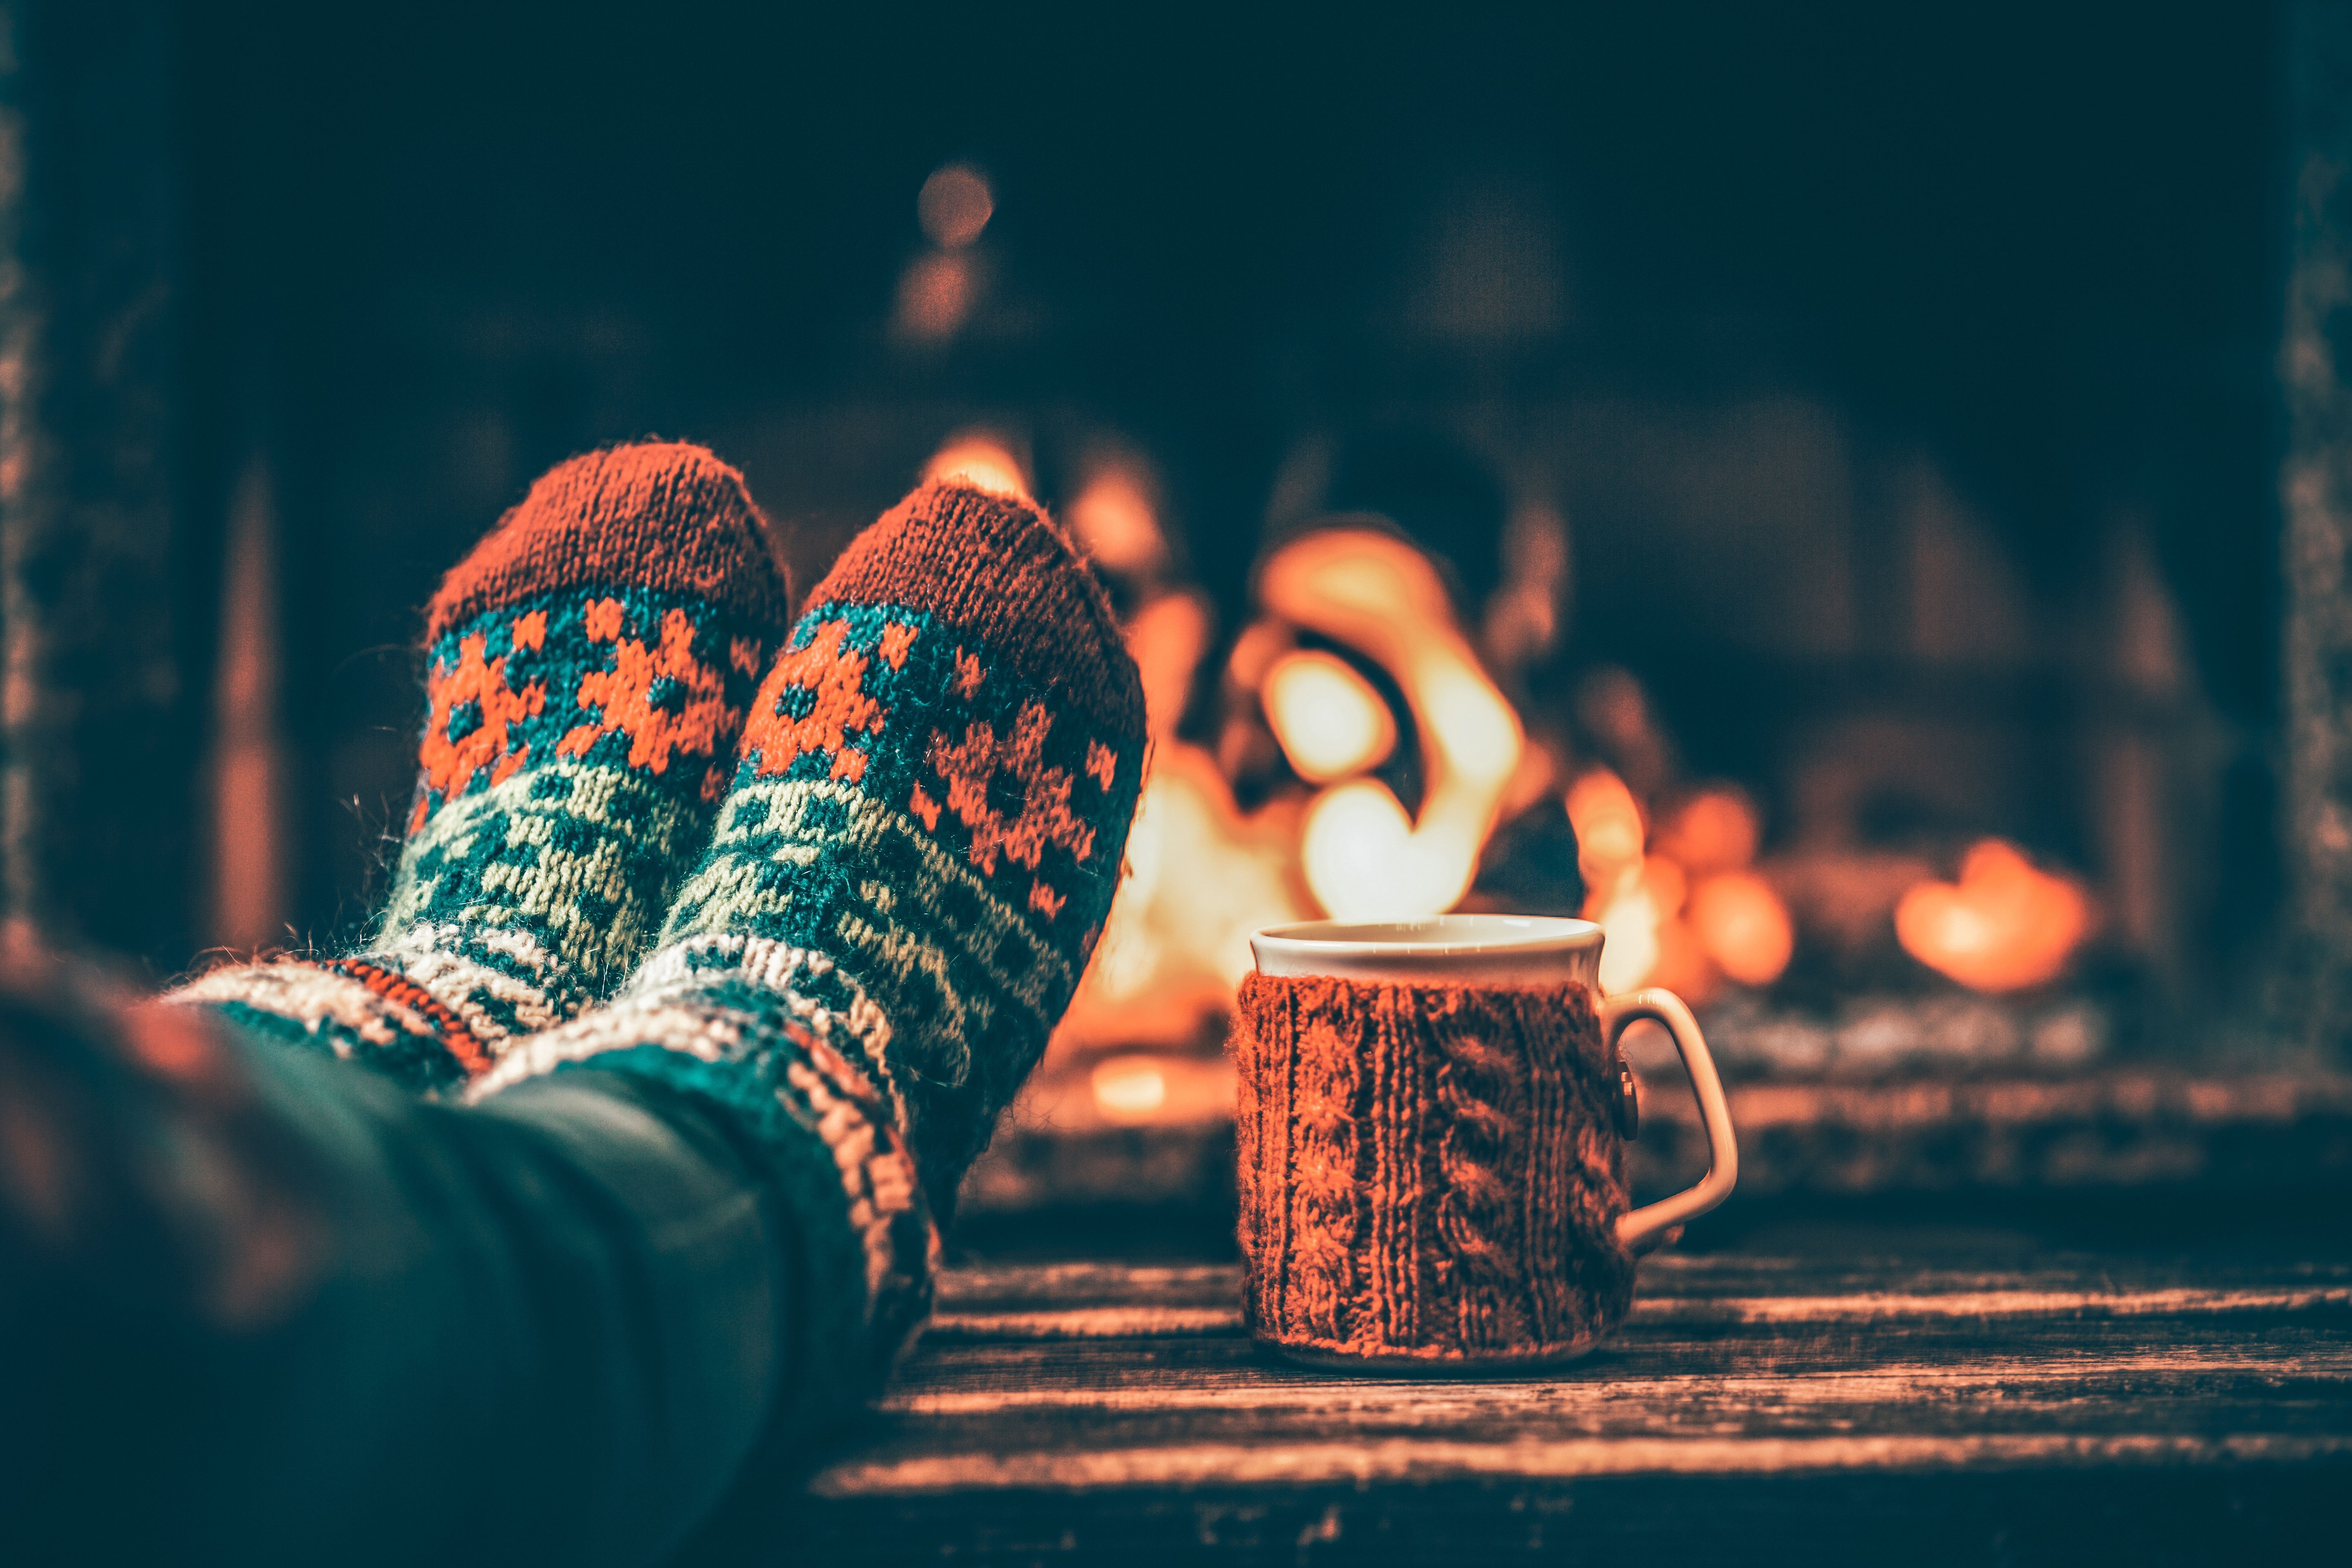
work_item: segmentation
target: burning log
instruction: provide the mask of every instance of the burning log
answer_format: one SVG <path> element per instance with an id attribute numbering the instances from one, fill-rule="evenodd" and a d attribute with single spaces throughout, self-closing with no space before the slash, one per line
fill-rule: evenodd
<path id="1" fill-rule="evenodd" d="M 2053 981 L 2094 926 L 2094 910 L 2088 897 L 2072 880 L 2038 871 L 2015 847 L 1999 840 L 1987 840 L 1971 848 L 1963 863 L 1958 885 L 1926 881 L 1908 889 L 1895 908 L 1895 927 L 1904 949 L 1922 963 L 1973 989 L 1993 993 L 2023 989 Z"/>
<path id="2" fill-rule="evenodd" d="M 1360 651 L 1395 678 L 1423 737 L 1424 791 L 1419 816 L 1410 816 L 1387 785 L 1365 777 L 1332 784 L 1307 809 L 1302 852 L 1307 883 L 1326 910 L 1340 919 L 1409 919 L 1449 910 L 1467 892 L 1524 749 L 1521 723 L 1463 636 L 1442 583 L 1427 558 L 1407 542 L 1367 530 L 1335 528 L 1306 535 L 1275 552 L 1260 574 L 1259 594 L 1268 612 Z"/>

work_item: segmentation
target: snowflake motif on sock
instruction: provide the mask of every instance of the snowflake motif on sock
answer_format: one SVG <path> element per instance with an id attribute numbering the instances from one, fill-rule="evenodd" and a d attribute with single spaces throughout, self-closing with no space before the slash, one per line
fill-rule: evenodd
<path id="1" fill-rule="evenodd" d="M 847 620 L 834 620 L 817 626 L 807 644 L 779 658 L 755 700 L 743 741 L 745 752 L 758 753 L 757 777 L 783 774 L 804 754 L 831 753 L 830 777 L 854 783 L 864 778 L 872 742 L 881 734 L 889 710 L 865 689 L 873 654 L 843 651 L 851 628 Z M 896 623 L 887 626 L 874 653 L 894 671 L 903 668 L 916 636 L 915 627 Z M 796 714 L 791 710 L 805 702 L 805 710 Z"/>
<path id="2" fill-rule="evenodd" d="M 428 679 L 428 718 L 419 755 L 424 779 L 408 829 L 413 834 L 425 824 L 434 805 L 461 795 L 486 766 L 493 784 L 502 782 L 528 761 L 530 747 L 526 742 L 510 750 L 509 726 L 542 711 L 546 692 L 542 683 L 527 681 L 520 692 L 511 689 L 507 679 L 507 657 L 487 659 L 487 636 L 479 633 L 462 637 L 457 665 L 432 672 Z"/>
<path id="3" fill-rule="evenodd" d="M 1042 703 L 1032 700 L 1023 706 L 1010 736 L 1000 741 L 992 724 L 976 721 L 968 724 L 962 742 L 951 742 L 944 732 L 934 731 L 928 760 L 943 783 L 944 805 L 969 829 L 971 862 L 986 876 L 994 876 L 1000 855 L 1034 874 L 1039 871 L 1046 847 L 1060 846 L 1080 863 L 1090 858 L 1095 829 L 1071 809 L 1074 774 L 1045 762 L 1044 751 L 1054 716 Z M 1066 900 L 1040 876 L 1034 877 L 1028 899 L 1030 908 L 1052 921 Z M 1019 807 L 1008 816 L 990 796 L 1000 773 L 1009 773 L 1019 791 Z M 917 784 L 911 804 L 934 829 L 940 807 Z"/>
<path id="4" fill-rule="evenodd" d="M 693 651 L 695 626 L 686 612 L 672 607 L 664 616 L 658 643 L 650 648 L 644 641 L 622 636 L 623 605 L 608 597 L 587 605 L 584 626 L 590 641 L 615 644 L 614 667 L 582 675 L 575 701 L 593 717 L 567 732 L 555 747 L 560 755 L 582 757 L 604 735 L 622 732 L 630 738 L 628 765 L 662 774 L 677 752 L 705 758 L 716 757 L 737 730 L 741 712 L 726 703 L 724 674 L 704 664 Z M 705 774 L 703 795 L 714 801 L 726 784 L 721 769 Z"/>

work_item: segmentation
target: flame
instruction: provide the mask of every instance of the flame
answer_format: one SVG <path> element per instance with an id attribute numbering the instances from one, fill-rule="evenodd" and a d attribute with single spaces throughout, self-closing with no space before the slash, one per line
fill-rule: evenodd
<path id="1" fill-rule="evenodd" d="M 1752 987 L 1769 984 L 1782 974 L 1794 953 L 1794 928 L 1788 908 L 1769 885 L 1752 872 L 1738 869 L 1710 876 L 1698 884 L 1690 897 L 1688 919 L 1701 951 L 1731 980 Z"/>
<path id="2" fill-rule="evenodd" d="M 1794 927 L 1787 907 L 1773 888 L 1747 868 L 1760 842 L 1760 822 L 1747 797 L 1728 789 L 1705 790 L 1686 803 L 1652 847 L 1640 804 L 1618 775 L 1602 768 L 1580 776 L 1569 790 L 1565 806 L 1579 840 L 1580 868 L 1589 888 L 1585 913 L 1608 933 L 1600 973 L 1603 990 L 1614 992 L 1654 981 L 1704 1002 L 1725 976 L 1744 984 L 1765 985 L 1779 978 L 1793 954 Z"/>
<path id="3" fill-rule="evenodd" d="M 1268 723 L 1294 769 L 1305 779 L 1318 784 L 1341 779 L 1378 765 L 1389 755 L 1396 741 L 1395 723 L 1385 702 L 1359 671 L 1334 655 L 1318 650 L 1291 652 L 1279 658 L 1265 674 L 1260 695 Z"/>
<path id="4" fill-rule="evenodd" d="M 1637 986 L 1651 975 L 1660 958 L 1660 923 L 1674 911 L 1662 906 L 1661 893 L 1671 892 L 1677 904 L 1681 889 L 1678 874 L 1671 889 L 1656 886 L 1645 873 L 1645 826 L 1639 805 L 1621 778 L 1608 769 L 1597 769 L 1578 778 L 1568 790 L 1564 805 L 1578 840 L 1580 868 L 1588 889 L 1584 916 L 1602 925 L 1606 936 L 1599 976 L 1603 989 L 1612 993 Z"/>
<path id="5" fill-rule="evenodd" d="M 1133 576 L 1153 572 L 1167 563 L 1169 550 L 1144 479 L 1123 463 L 1108 463 L 1096 472 L 1073 501 L 1063 511 L 1063 520 L 1089 557 L 1107 571 Z"/>
<path id="6" fill-rule="evenodd" d="M 1211 626 L 1208 606 L 1194 595 L 1171 592 L 1152 601 L 1135 613 L 1125 632 L 1128 647 L 1138 666 L 1145 702 L 1147 729 L 1156 746 L 1171 743 L 1189 698 L 1192 676 L 1208 641 Z"/>
<path id="7" fill-rule="evenodd" d="M 1971 847 L 1963 862 L 1958 885 L 1926 881 L 1907 890 L 1897 904 L 1894 921 L 1903 949 L 1923 963 L 1971 989 L 1997 992 L 2025 988 L 2054 980 L 2093 926 L 2095 911 L 2086 894 L 2070 879 L 2037 870 L 2015 847 L 1998 839 L 1987 839 Z"/>
<path id="8" fill-rule="evenodd" d="M 1597 769 L 1580 777 L 1569 789 L 1564 806 L 1577 837 L 1580 868 L 1589 889 L 1612 890 L 1627 869 L 1640 863 L 1647 832 L 1639 805 L 1619 776 L 1606 769 Z"/>
<path id="9" fill-rule="evenodd" d="M 950 438 L 927 463 L 920 476 L 925 482 L 958 478 L 983 490 L 1027 500 L 1032 499 L 1024 464 L 1004 441 L 984 431 L 972 431 Z"/>
<path id="10" fill-rule="evenodd" d="M 1209 634 L 1208 609 L 1190 594 L 1169 594 L 1146 605 L 1130 621 L 1126 635 L 1144 690 L 1152 758 L 1127 847 L 1127 869 L 1094 956 L 1056 1038 L 1079 1043 L 1180 1043 L 1196 1037 L 1205 1021 L 1223 1012 L 1253 962 L 1247 937 L 1265 926 L 1309 917 L 1293 880 L 1298 827 L 1295 803 L 1277 803 L 1252 815 L 1242 812 L 1213 756 L 1174 734 Z"/>
<path id="11" fill-rule="evenodd" d="M 1095 954 L 1062 1028 L 1069 1038 L 1088 1043 L 1176 1043 L 1196 1037 L 1205 1020 L 1229 1007 L 1234 988 L 1253 963 L 1248 937 L 1266 926 L 1311 917 L 1291 878 L 1298 837 L 1297 807 L 1278 803 L 1251 816 L 1242 813 L 1214 760 L 1195 745 L 1160 742 L 1127 846 L 1128 870 Z"/>
<path id="12" fill-rule="evenodd" d="M 1428 560 L 1404 541 L 1358 530 L 1331 530 L 1298 538 L 1269 558 L 1259 581 L 1261 601 L 1275 615 L 1361 651 L 1395 677 L 1427 745 L 1422 816 L 1413 821 L 1385 785 L 1365 779 L 1333 786 L 1314 801 L 1305 820 L 1302 861 L 1310 891 L 1332 916 L 1346 919 L 1411 919 L 1449 910 L 1467 890 L 1507 787 L 1519 765 L 1524 740 L 1517 714 L 1486 675 L 1460 631 L 1444 589 Z"/>
<path id="13" fill-rule="evenodd" d="M 1107 1058 L 1096 1065 L 1089 1077 L 1095 1105 L 1108 1121 L 1121 1122 L 1150 1121 L 1169 1099 L 1166 1074 L 1156 1058 L 1140 1056 L 1118 1056 Z"/>

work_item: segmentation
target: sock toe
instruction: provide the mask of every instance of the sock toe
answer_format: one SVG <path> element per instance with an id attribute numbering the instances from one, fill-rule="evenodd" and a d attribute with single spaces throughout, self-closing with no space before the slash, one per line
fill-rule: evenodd
<path id="1" fill-rule="evenodd" d="M 421 1089 L 442 1089 L 488 1070 L 507 1039 L 557 1025 L 608 994 L 635 963 L 702 844 L 733 772 L 735 744 L 759 680 L 786 627 L 789 587 L 741 475 L 700 446 L 644 442 L 577 456 L 546 474 L 446 578 L 428 607 L 426 705 L 417 787 L 387 900 L 362 952 L 207 974 L 178 996 L 217 1005 L 262 1033 L 325 1045 Z"/>
<path id="2" fill-rule="evenodd" d="M 573 457 L 548 472 L 442 584 L 428 610 L 428 640 L 531 595 L 582 588 L 627 586 L 698 599 L 733 619 L 772 627 L 787 624 L 789 586 L 769 542 L 772 530 L 737 470 L 698 444 L 642 441 Z"/>
<path id="3" fill-rule="evenodd" d="M 1142 689 L 1108 600 L 1068 536 L 1036 505 L 950 479 L 922 486 L 852 543 L 808 599 L 812 610 L 832 604 L 892 605 L 924 612 L 975 649 L 988 649 L 1010 682 L 1052 697 L 1094 726 L 1118 736 L 1142 733 Z"/>

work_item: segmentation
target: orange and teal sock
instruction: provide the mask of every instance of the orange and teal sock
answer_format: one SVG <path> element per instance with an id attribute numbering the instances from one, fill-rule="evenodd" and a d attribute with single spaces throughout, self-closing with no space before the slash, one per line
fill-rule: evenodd
<path id="1" fill-rule="evenodd" d="M 639 1076 L 724 1106 L 769 1154 L 796 1208 L 835 1251 L 845 1331 L 887 1361 L 927 1309 L 932 1225 L 1047 1041 L 1098 938 L 1118 879 L 1145 762 L 1140 682 L 1103 593 L 1059 528 L 1028 503 L 954 483 L 923 487 L 861 536 L 818 588 L 754 700 L 709 849 L 684 881 L 651 957 L 611 1005 L 518 1045 L 475 1092 L 576 1066 Z"/>
<path id="2" fill-rule="evenodd" d="M 427 713 L 417 787 L 385 908 L 354 952 L 256 963 L 211 973 L 176 993 L 173 1000 L 215 1005 L 257 1033 L 321 1047 L 433 1091 L 486 1074 L 512 1039 L 562 1024 L 613 991 L 639 958 L 708 837 L 732 775 L 734 749 L 755 689 L 788 624 L 788 588 L 740 474 L 698 446 L 644 442 L 578 457 L 552 469 L 444 582 L 427 610 Z"/>

